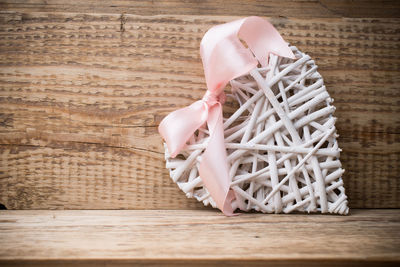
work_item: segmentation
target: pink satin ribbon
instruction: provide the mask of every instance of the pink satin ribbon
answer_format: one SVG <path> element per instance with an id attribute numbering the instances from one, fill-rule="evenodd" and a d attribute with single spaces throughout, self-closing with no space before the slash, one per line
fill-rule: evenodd
<path id="1" fill-rule="evenodd" d="M 225 215 L 230 216 L 235 215 L 231 203 L 235 198 L 234 192 L 230 188 L 231 180 L 224 139 L 222 105 L 225 100 L 224 88 L 229 81 L 247 73 L 259 64 L 266 66 L 268 62 L 269 52 L 284 57 L 294 58 L 293 53 L 275 28 L 267 21 L 259 17 L 248 17 L 239 20 L 215 26 L 206 32 L 201 42 L 200 49 L 205 75 L 208 90 L 202 100 L 197 101 L 189 106 L 172 112 L 163 119 L 158 128 L 159 132 L 166 142 L 171 157 L 176 157 L 196 130 L 207 122 L 210 137 L 206 148 L 201 157 L 199 172 L 201 179 L 218 207 Z M 248 49 L 243 45 L 240 39 L 247 43 Z"/>

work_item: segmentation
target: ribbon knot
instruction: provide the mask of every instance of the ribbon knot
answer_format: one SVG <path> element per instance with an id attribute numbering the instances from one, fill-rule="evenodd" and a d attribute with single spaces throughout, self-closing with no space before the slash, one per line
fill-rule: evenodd
<path id="1" fill-rule="evenodd" d="M 287 57 L 295 58 L 290 49 L 277 31 L 269 22 L 258 17 L 249 17 L 212 27 L 204 36 L 201 42 L 200 51 L 204 69 L 207 86 L 207 91 L 202 100 L 197 101 L 187 107 L 175 111 L 166 116 L 161 122 L 158 128 L 167 145 L 171 157 L 176 157 L 184 147 L 195 131 L 207 123 L 210 137 L 207 146 L 202 155 L 199 169 L 199 173 L 204 185 L 220 210 L 227 216 L 234 215 L 231 203 L 235 197 L 233 192 L 230 188 L 231 181 L 224 140 L 222 105 L 225 101 L 225 96 L 223 89 L 229 81 L 247 73 L 260 63 L 263 67 L 267 65 L 269 53 Z M 247 43 L 248 48 L 243 45 L 241 40 Z"/>
<path id="2" fill-rule="evenodd" d="M 209 108 L 218 103 L 222 104 L 222 105 L 224 104 L 226 100 L 226 96 L 224 92 L 225 91 L 222 91 L 219 93 L 218 94 L 212 91 L 209 90 L 208 89 L 202 99 L 207 105 Z"/>

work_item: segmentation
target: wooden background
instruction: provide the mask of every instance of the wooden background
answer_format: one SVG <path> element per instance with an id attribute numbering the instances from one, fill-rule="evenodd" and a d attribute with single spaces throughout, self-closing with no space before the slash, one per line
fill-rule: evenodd
<path id="1" fill-rule="evenodd" d="M 206 1 L 201 5 L 191 1 L 116 1 L 111 4 L 107 1 L 41 1 L 33 0 L 28 2 L 0 1 L 0 203 L 9 209 L 184 209 L 202 207 L 202 205 L 185 197 L 171 180 L 164 166 L 162 141 L 157 132 L 157 125 L 166 114 L 201 98 L 205 91 L 205 84 L 199 52 L 199 43 L 205 31 L 213 25 L 250 15 L 258 15 L 269 19 L 287 40 L 315 58 L 329 92 L 335 100 L 339 143 L 343 150 L 341 159 L 346 171 L 344 179 L 351 208 L 400 208 L 400 6 L 398 1 L 233 1 L 229 5 L 221 1 Z"/>

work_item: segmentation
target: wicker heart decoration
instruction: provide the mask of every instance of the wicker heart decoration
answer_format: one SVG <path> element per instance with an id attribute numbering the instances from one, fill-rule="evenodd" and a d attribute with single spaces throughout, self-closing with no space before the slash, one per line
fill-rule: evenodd
<path id="1" fill-rule="evenodd" d="M 336 118 L 332 115 L 335 109 L 321 77 L 317 70 L 317 65 L 310 57 L 292 46 L 296 60 L 270 55 L 268 67 L 254 69 L 248 74 L 230 81 L 232 95 L 228 95 L 241 106 L 229 117 L 224 119 L 225 144 L 227 151 L 230 168 L 229 173 L 232 178 L 231 189 L 235 191 L 236 200 L 232 203 L 234 207 L 244 211 L 254 210 L 266 213 L 289 213 L 294 211 L 348 214 L 347 198 L 341 177 L 344 171 L 341 167 L 335 124 Z M 166 166 L 169 170 L 171 178 L 188 197 L 193 197 L 207 205 L 217 206 L 204 186 L 199 175 L 198 166 L 208 138 L 207 126 L 203 125 L 191 138 L 184 150 L 175 158 L 171 158 L 165 145 Z"/>
<path id="2" fill-rule="evenodd" d="M 253 210 L 271 213 L 299 211 L 348 214 L 347 199 L 341 177 L 344 171 L 339 160 L 339 150 L 336 138 L 335 119 L 332 115 L 335 109 L 331 104 L 332 100 L 327 92 L 314 61 L 295 47 L 289 47 L 277 30 L 267 21 L 259 17 L 249 17 L 215 26 L 207 31 L 200 44 L 200 52 L 203 63 L 207 87 L 204 97 L 190 105 L 172 112 L 163 119 L 157 129 L 165 141 L 165 153 L 166 165 L 174 182 L 190 197 L 194 197 L 205 204 L 217 207 L 227 216 L 232 216 L 237 208 L 244 211 Z M 231 97 L 238 108 L 233 114 L 226 113 L 224 118 L 222 106 L 226 99 L 224 88 L 229 82 L 231 86 Z"/>

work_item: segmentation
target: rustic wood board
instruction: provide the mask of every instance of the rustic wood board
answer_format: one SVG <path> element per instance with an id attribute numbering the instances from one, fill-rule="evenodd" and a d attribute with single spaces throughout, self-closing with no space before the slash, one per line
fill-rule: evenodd
<path id="1" fill-rule="evenodd" d="M 18 12 L 8 10 L 0 13 L 0 202 L 10 209 L 178 209 L 202 207 L 202 205 L 186 198 L 171 181 L 164 167 L 162 142 L 157 132 L 157 126 L 162 118 L 171 111 L 200 99 L 206 90 L 199 52 L 199 43 L 204 32 L 213 25 L 238 18 L 233 16 L 175 15 L 144 16 L 124 14 L 97 14 L 49 12 Z M 315 58 L 328 89 L 335 101 L 339 141 L 343 151 L 341 159 L 346 171 L 344 178 L 351 208 L 400 208 L 400 89 L 400 20 L 392 18 L 271 18 L 272 22 L 287 40 Z M 232 110 L 228 103 L 226 110 Z"/>
<path id="2" fill-rule="evenodd" d="M 225 217 L 217 211 L 193 210 L 180 211 L 174 210 L 165 210 L 141 211 L 137 210 L 121 211 L 114 210 L 104 211 L 0 211 L 0 264 L 11 263 L 16 259 L 20 262 L 41 264 L 54 261 L 74 263 L 110 263 L 151 263 L 155 265 L 162 263 L 176 264 L 181 263 L 201 264 L 208 263 L 215 264 L 232 263 L 248 265 L 252 263 L 261 264 L 273 263 L 310 264 L 349 265 L 357 263 L 400 262 L 400 210 L 354 210 L 350 216 L 298 215 L 277 215 L 245 214 L 235 217 Z"/>
<path id="3" fill-rule="evenodd" d="M 264 16 L 283 17 L 312 18 L 353 17 L 376 18 L 384 18 L 399 17 L 400 7 L 400 2 L 396 0 L 357 0 L 353 1 L 343 0 L 289 0 L 262 1 L 246 0 L 230 0 L 228 5 L 224 0 L 202 1 L 190 0 L 183 1 L 169 0 L 157 1 L 137 0 L 133 1 L 127 0 L 115 0 L 111 1 L 107 0 L 71 0 L 67 1 L 61 0 L 32 0 L 26 1 L 2 0 L 0 3 L 0 9 L 16 11 L 57 12 L 90 13 L 123 13 L 141 15 L 157 15 L 162 14 L 175 15 L 179 14 L 194 15 L 205 15 L 209 16 L 220 15 L 243 16 Z"/>

